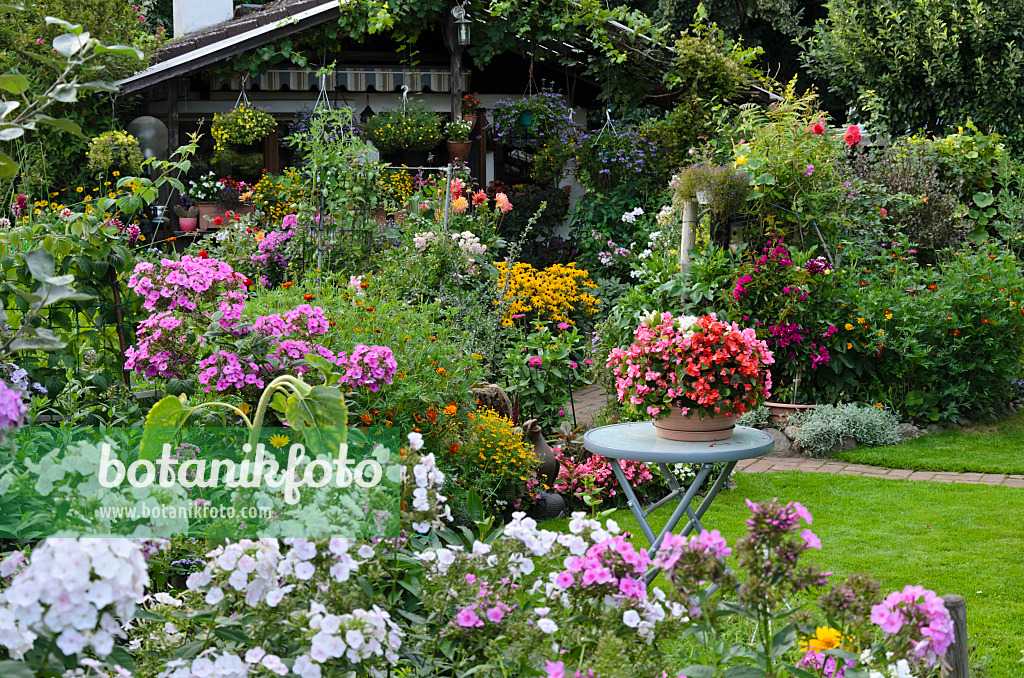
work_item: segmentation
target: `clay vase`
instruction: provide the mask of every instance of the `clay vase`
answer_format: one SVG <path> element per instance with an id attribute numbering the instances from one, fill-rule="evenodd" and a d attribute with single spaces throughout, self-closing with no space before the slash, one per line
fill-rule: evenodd
<path id="1" fill-rule="evenodd" d="M 553 485 L 558 476 L 560 464 L 553 451 L 542 434 L 542 428 L 535 419 L 526 422 L 523 426 L 524 440 L 533 444 L 535 457 L 541 462 L 537 470 L 538 479 L 549 487 Z"/>

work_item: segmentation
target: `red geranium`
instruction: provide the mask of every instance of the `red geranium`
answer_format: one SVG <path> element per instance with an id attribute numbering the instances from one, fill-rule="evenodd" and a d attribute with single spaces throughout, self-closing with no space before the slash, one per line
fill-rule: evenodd
<path id="1" fill-rule="evenodd" d="M 208 255 L 207 251 L 203 250 L 205 251 L 200 251 L 197 256 L 201 259 L 207 259 Z"/>
<path id="2" fill-rule="evenodd" d="M 851 147 L 855 146 L 862 140 L 862 136 L 858 126 L 856 125 L 850 125 L 847 129 L 844 135 L 844 140 L 847 145 Z"/>
<path id="3" fill-rule="evenodd" d="M 215 226 L 219 226 L 223 224 L 225 220 L 221 217 L 215 217 L 212 221 Z"/>
<path id="4" fill-rule="evenodd" d="M 824 125 L 820 122 L 816 122 L 811 128 L 812 133 L 816 135 L 820 135 L 824 133 L 825 129 Z"/>

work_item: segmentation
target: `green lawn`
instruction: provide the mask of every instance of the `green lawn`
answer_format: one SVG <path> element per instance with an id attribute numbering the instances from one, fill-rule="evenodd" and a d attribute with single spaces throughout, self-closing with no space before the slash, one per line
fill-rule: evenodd
<path id="1" fill-rule="evenodd" d="M 820 474 L 775 472 L 766 474 L 741 474 L 736 477 L 739 488 L 719 495 L 703 522 L 708 529 L 719 529 L 731 544 L 745 531 L 744 520 L 750 515 L 743 499 L 801 501 L 814 515 L 813 531 L 822 539 L 823 551 L 811 551 L 818 566 L 842 576 L 858 571 L 867 572 L 882 582 L 885 592 L 918 583 L 939 593 L 959 593 L 968 601 L 968 629 L 978 647 L 978 656 L 988 656 L 991 678 L 1019 678 L 1024 672 L 1024 665 L 1018 663 L 1024 646 L 1024 504 L 1024 489 L 890 480 Z M 623 528 L 635 534 L 637 546 L 647 544 L 629 510 L 620 510 L 613 516 Z M 671 514 L 666 506 L 652 517 L 656 531 Z M 566 521 L 552 521 L 544 525 L 550 529 L 565 529 Z"/>
<path id="2" fill-rule="evenodd" d="M 879 447 L 863 447 L 840 453 L 837 458 L 845 461 L 903 469 L 934 471 L 1024 474 L 1024 411 L 992 424 L 977 424 L 965 429 L 955 427 L 940 434 L 924 436 L 895 446 Z"/>

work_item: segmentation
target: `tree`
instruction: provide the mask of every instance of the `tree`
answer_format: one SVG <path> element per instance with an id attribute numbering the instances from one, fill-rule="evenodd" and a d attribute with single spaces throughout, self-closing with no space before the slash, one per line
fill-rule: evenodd
<path id="1" fill-rule="evenodd" d="M 806 44 L 805 63 L 811 72 L 828 80 L 830 88 L 856 110 L 856 116 L 871 129 L 901 134 L 916 130 L 940 132 L 972 119 L 980 126 L 999 132 L 1012 145 L 1024 147 L 1024 102 L 1021 77 L 1024 66 L 1024 0 L 930 0 L 926 2 L 906 2 L 902 0 L 827 0 L 828 18 L 818 22 Z"/>

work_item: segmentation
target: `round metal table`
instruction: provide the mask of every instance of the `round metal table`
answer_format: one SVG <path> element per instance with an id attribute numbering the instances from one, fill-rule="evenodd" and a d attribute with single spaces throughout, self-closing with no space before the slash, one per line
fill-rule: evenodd
<path id="1" fill-rule="evenodd" d="M 666 534 L 672 531 L 685 514 L 689 520 L 679 534 L 686 535 L 695 530 L 705 529 L 700 520 L 723 487 L 738 461 L 765 455 L 773 449 L 774 441 L 771 435 L 752 428 L 737 426 L 729 439 L 709 442 L 683 442 L 659 438 L 652 422 L 616 424 L 593 429 L 584 434 L 584 446 L 590 452 L 610 459 L 656 463 L 670 488 L 669 494 L 645 509 L 640 504 L 619 463 L 610 464 L 628 501 L 628 505 L 650 545 L 648 553 L 653 558 Z M 660 533 L 656 536 L 646 519 L 652 512 L 677 498 L 679 504 Z M 683 487 L 667 465 L 676 463 L 701 464 L 696 477 L 687 487 Z M 695 511 L 690 504 L 713 470 L 715 464 L 723 462 L 727 464 Z M 648 583 L 656 576 L 657 570 L 653 569 L 645 576 Z"/>

